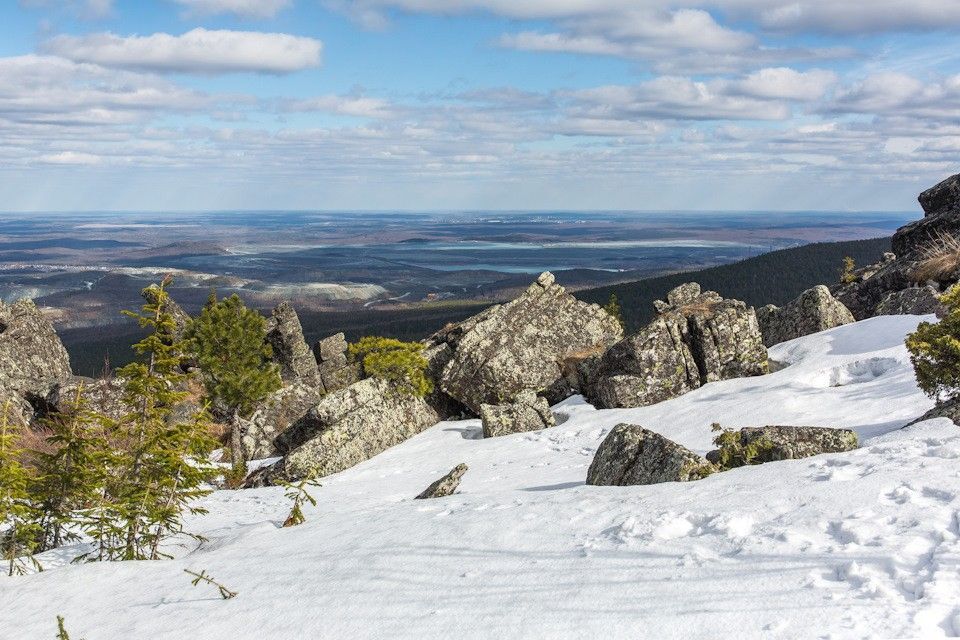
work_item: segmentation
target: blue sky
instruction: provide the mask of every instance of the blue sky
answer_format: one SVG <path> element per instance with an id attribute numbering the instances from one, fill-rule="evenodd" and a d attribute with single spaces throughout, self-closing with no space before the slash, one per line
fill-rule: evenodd
<path id="1" fill-rule="evenodd" d="M 960 2 L 954 0 L 709 0 L 13 0 L 0 7 L 0 210 L 405 209 L 540 209 L 913 210 L 917 192 L 960 169 Z"/>

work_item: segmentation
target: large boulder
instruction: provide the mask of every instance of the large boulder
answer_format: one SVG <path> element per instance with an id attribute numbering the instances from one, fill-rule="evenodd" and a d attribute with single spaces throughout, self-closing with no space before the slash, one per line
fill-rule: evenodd
<path id="1" fill-rule="evenodd" d="M 428 499 L 446 497 L 454 494 L 468 468 L 467 464 L 461 463 L 456 466 L 448 473 L 430 485 L 420 494 L 414 499 Z"/>
<path id="2" fill-rule="evenodd" d="M 348 344 L 343 333 L 339 333 L 317 341 L 314 347 L 314 354 L 317 364 L 323 391 L 327 393 L 340 390 L 358 381 L 362 375 L 359 364 L 349 362 L 347 354 Z"/>
<path id="3" fill-rule="evenodd" d="M 284 301 L 277 306 L 268 320 L 268 329 L 266 339 L 273 349 L 273 358 L 280 368 L 281 377 L 286 384 L 297 382 L 320 388 L 322 383 L 317 361 L 306 342 L 297 313 L 289 302 Z"/>
<path id="4" fill-rule="evenodd" d="M 31 300 L 25 299 L 8 306 L 0 300 L 0 392 L 7 395 L 14 394 L 31 401 L 45 398 L 57 384 L 72 377 L 68 354 L 51 324 Z"/>
<path id="5" fill-rule="evenodd" d="M 877 306 L 874 311 L 875 315 L 922 315 L 935 314 L 939 317 L 946 315 L 946 309 L 940 301 L 941 292 L 933 286 L 925 285 L 926 286 L 913 287 L 889 293 Z"/>
<path id="6" fill-rule="evenodd" d="M 744 428 L 738 432 L 738 441 L 741 448 L 756 444 L 757 455 L 751 459 L 751 463 L 762 463 L 774 461 L 805 458 L 826 453 L 836 453 L 849 451 L 858 448 L 858 438 L 854 430 L 820 427 L 790 426 L 764 426 L 766 427 Z M 707 453 L 707 459 L 715 462 L 719 460 L 719 450 Z"/>
<path id="7" fill-rule="evenodd" d="M 439 416 L 423 398 L 401 392 L 391 383 L 371 377 L 326 396 L 302 419 L 275 440 L 276 446 L 286 453 L 277 470 L 281 478 L 298 479 L 313 473 L 320 477 L 339 472 L 370 458 L 439 422 Z"/>
<path id="8" fill-rule="evenodd" d="M 588 470 L 586 485 L 611 485 L 616 486 L 647 485 L 668 482 L 682 482 L 700 479 L 716 471 L 715 467 L 704 458 L 657 433 L 633 424 L 619 424 L 613 428 L 600 445 Z"/>
<path id="9" fill-rule="evenodd" d="M 924 254 L 927 246 L 945 234 L 960 236 L 960 173 L 950 177 L 920 194 L 918 200 L 924 212 L 924 218 L 900 228 L 894 235 L 892 243 L 893 252 L 901 258 L 914 258 Z"/>
<path id="10" fill-rule="evenodd" d="M 115 420 L 119 419 L 131 411 L 131 407 L 123 401 L 125 385 L 121 379 L 110 377 L 111 378 L 96 379 L 78 376 L 74 376 L 56 385 L 47 398 L 47 406 L 48 410 L 59 413 L 69 413 L 76 405 L 79 395 L 86 403 L 86 408 L 91 411 Z"/>
<path id="11" fill-rule="evenodd" d="M 540 392 L 553 387 L 563 376 L 563 362 L 571 354 L 607 348 L 623 337 L 619 322 L 598 306 L 579 301 L 554 282 L 553 274 L 544 273 L 520 297 L 506 304 L 494 306 L 461 323 L 447 327 L 426 341 L 428 360 L 447 359 L 438 379 L 440 389 L 475 414 L 479 413 L 482 405 L 511 403 L 523 391 Z"/>
<path id="12" fill-rule="evenodd" d="M 598 408 L 616 408 L 645 406 L 675 397 L 713 381 L 768 373 L 767 355 L 754 310 L 740 301 L 724 299 L 715 292 L 701 292 L 698 285 L 690 283 L 671 291 L 666 302 L 660 301 L 656 306 L 661 315 L 639 332 L 624 339 L 612 347 L 597 360 L 587 360 L 589 368 L 583 370 L 585 396 Z"/>
<path id="13" fill-rule="evenodd" d="M 522 391 L 512 403 L 493 405 L 485 404 L 481 405 L 480 414 L 482 425 L 483 434 L 485 438 L 523 432 L 534 431 L 554 426 L 556 422 L 547 400 L 538 396 L 532 391 Z"/>
<path id="14" fill-rule="evenodd" d="M 282 455 L 275 442 L 276 438 L 289 429 L 306 415 L 320 400 L 323 394 L 316 388 L 300 383 L 293 383 L 274 392 L 265 399 L 249 418 L 238 418 L 235 427 L 239 429 L 241 446 L 245 460 L 260 459 Z"/>
<path id="15" fill-rule="evenodd" d="M 840 302 L 834 298 L 827 286 L 819 285 L 804 292 L 797 298 L 781 308 L 771 305 L 762 308 L 757 311 L 757 318 L 765 345 L 770 346 L 856 321 L 851 312 Z"/>

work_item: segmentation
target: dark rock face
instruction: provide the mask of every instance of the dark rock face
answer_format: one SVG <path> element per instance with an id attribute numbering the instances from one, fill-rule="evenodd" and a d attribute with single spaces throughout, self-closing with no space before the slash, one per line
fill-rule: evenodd
<path id="1" fill-rule="evenodd" d="M 936 406 L 906 426 L 910 426 L 914 424 L 928 420 L 939 418 L 947 418 L 960 427 L 960 398 L 955 398 L 946 401 L 938 402 Z"/>
<path id="2" fill-rule="evenodd" d="M 924 212 L 924 218 L 899 229 L 893 237 L 893 251 L 899 258 L 915 258 L 931 240 L 944 233 L 956 235 L 960 233 L 960 174 L 957 174 L 921 193 L 918 199 Z"/>
<path id="3" fill-rule="evenodd" d="M 858 438 L 856 432 L 846 429 L 827 428 L 823 427 L 766 426 L 753 428 L 744 428 L 739 431 L 740 445 L 745 446 L 763 439 L 769 446 L 759 448 L 759 452 L 753 462 L 760 463 L 783 460 L 804 458 L 826 453 L 836 453 L 849 451 L 858 448 Z M 711 460 L 717 459 L 718 451 L 708 453 L 707 458 Z"/>
<path id="4" fill-rule="evenodd" d="M 935 314 L 939 317 L 946 316 L 946 309 L 939 299 L 941 294 L 935 287 L 929 285 L 920 287 L 913 287 L 889 293 L 877 306 L 874 311 L 876 315 L 920 315 Z"/>
<path id="5" fill-rule="evenodd" d="M 454 494 L 468 468 L 466 464 L 460 463 L 447 474 L 433 483 L 414 499 L 429 499 L 449 496 Z"/>
<path id="6" fill-rule="evenodd" d="M 804 292 L 797 298 L 781 308 L 769 304 L 756 312 L 765 346 L 769 346 L 836 327 L 854 322 L 853 314 L 840 302 L 833 297 L 826 286 L 820 285 Z"/>
<path id="7" fill-rule="evenodd" d="M 272 315 L 268 320 L 267 340 L 273 348 L 273 359 L 279 364 L 282 379 L 286 384 L 298 382 L 319 388 L 322 383 L 317 362 L 305 340 L 300 322 L 295 310 L 288 302 L 282 302 L 273 310 Z"/>
<path id="8" fill-rule="evenodd" d="M 900 228 L 893 236 L 892 245 L 894 253 L 885 255 L 883 262 L 855 271 L 853 282 L 839 285 L 833 289 L 834 296 L 848 307 L 856 319 L 860 320 L 878 315 L 906 313 L 924 313 L 937 312 L 928 294 L 941 294 L 957 283 L 960 273 L 948 267 L 941 273 L 918 269 L 930 255 L 941 252 L 944 234 L 960 239 L 960 173 L 947 179 L 921 194 L 919 200 L 925 214 L 924 218 Z"/>
<path id="9" fill-rule="evenodd" d="M 324 392 L 328 393 L 342 389 L 360 380 L 361 373 L 359 364 L 349 363 L 347 355 L 348 345 L 343 332 L 318 341 L 314 347 L 314 354 L 317 364 L 322 386 Z"/>
<path id="10" fill-rule="evenodd" d="M 289 429 L 305 416 L 320 400 L 323 394 L 317 389 L 298 382 L 280 389 L 268 396 L 258 409 L 247 419 L 239 418 L 236 427 L 240 429 L 240 439 L 245 459 L 259 459 L 282 455 L 275 442 L 276 438 Z"/>
<path id="11" fill-rule="evenodd" d="M 29 400 L 45 398 L 58 383 L 68 380 L 72 375 L 67 352 L 51 324 L 41 313 L 32 301 L 24 299 L 9 306 L 0 301 L 0 390 L 5 394 L 16 395 Z"/>
<path id="12" fill-rule="evenodd" d="M 622 330 L 616 320 L 597 305 L 580 302 L 554 282 L 552 274 L 544 273 L 521 296 L 509 303 L 495 306 L 461 323 L 447 327 L 427 340 L 425 350 L 429 362 L 446 360 L 438 377 L 440 390 L 464 405 L 475 414 L 480 412 L 481 405 L 510 403 L 523 391 L 539 392 L 552 388 L 563 376 L 563 361 L 573 354 L 601 350 L 622 338 Z"/>
<path id="13" fill-rule="evenodd" d="M 520 393 L 512 403 L 496 405 L 482 404 L 480 411 L 484 438 L 493 437 L 515 433 L 534 431 L 554 426 L 555 418 L 546 399 L 538 396 L 533 391 L 525 391 Z"/>
<path id="14" fill-rule="evenodd" d="M 741 301 L 723 299 L 715 292 L 701 293 L 698 285 L 690 283 L 677 288 L 668 295 L 668 301 L 656 305 L 661 315 L 639 333 L 628 337 L 612 347 L 597 360 L 591 360 L 579 370 L 585 379 L 584 393 L 597 408 L 617 408 L 646 406 L 680 395 L 710 382 L 725 379 L 767 374 L 767 355 L 754 311 Z"/>
<path id="15" fill-rule="evenodd" d="M 646 485 L 667 482 L 681 482 L 701 479 L 716 470 L 714 466 L 702 457 L 661 435 L 637 425 L 618 424 L 607 436 L 601 444 L 588 470 L 586 484 L 614 486 Z"/>
<path id="16" fill-rule="evenodd" d="M 359 382 L 326 396 L 299 421 L 274 441 L 278 449 L 287 453 L 281 463 L 282 476 L 291 479 L 299 479 L 314 471 L 320 477 L 336 473 L 370 458 L 439 422 L 439 416 L 424 399 L 399 392 L 391 383 L 371 378 Z"/>

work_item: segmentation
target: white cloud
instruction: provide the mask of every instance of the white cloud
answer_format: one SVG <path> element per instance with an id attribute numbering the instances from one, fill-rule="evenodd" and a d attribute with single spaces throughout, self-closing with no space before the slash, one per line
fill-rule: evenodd
<path id="1" fill-rule="evenodd" d="M 862 0 L 688 0 L 682 6 L 738 17 L 759 23 L 763 27 L 774 30 L 856 33 L 869 33 L 883 31 L 932 30 L 960 27 L 960 4 L 953 0 L 870 0 L 869 4 Z M 670 0 L 356 0 L 330 0 L 351 15 L 378 14 L 383 21 L 390 10 L 450 15 L 478 11 L 484 11 L 515 19 L 558 19 L 610 15 L 625 16 L 638 9 L 649 11 L 676 9 L 678 3 Z"/>
<path id="2" fill-rule="evenodd" d="M 394 116 L 394 110 L 391 104 L 385 100 L 376 98 L 328 95 L 282 102 L 281 109 L 288 112 L 308 112 L 315 111 L 350 116 L 373 118 L 388 118 Z"/>
<path id="3" fill-rule="evenodd" d="M 222 30 L 209 30 L 198 28 L 179 36 L 162 33 L 145 36 L 122 37 L 111 33 L 103 33 L 80 36 L 61 35 L 46 41 L 41 48 L 45 52 L 78 62 L 87 62 L 104 66 L 160 72 L 215 74 L 235 72 L 252 72 L 272 74 L 284 74 L 320 65 L 323 47 L 319 40 L 287 34 Z"/>
<path id="4" fill-rule="evenodd" d="M 275 16 L 283 9 L 291 5 L 291 0 L 172 0 L 186 9 L 189 15 L 203 15 L 232 14 L 247 18 L 271 18 Z"/>
<path id="5" fill-rule="evenodd" d="M 826 113 L 855 113 L 942 119 L 954 121 L 960 111 L 960 75 L 945 78 L 939 81 L 926 83 L 904 74 L 887 72 L 874 74 L 838 92 L 834 100 L 823 108 Z"/>
<path id="6" fill-rule="evenodd" d="M 808 102 L 822 98 L 837 81 L 836 73 L 828 70 L 817 69 L 801 72 L 789 68 L 780 67 L 762 69 L 752 73 L 740 80 L 733 81 L 728 84 L 728 91 L 759 98 L 780 99 Z"/>
<path id="7" fill-rule="evenodd" d="M 792 114 L 789 106 L 781 101 L 758 98 L 729 92 L 729 85 L 725 82 L 697 82 L 686 78 L 665 76 L 633 86 L 613 85 L 578 91 L 571 94 L 576 103 L 575 113 L 614 119 L 630 120 L 637 117 L 663 119 L 688 120 L 785 120 Z"/>

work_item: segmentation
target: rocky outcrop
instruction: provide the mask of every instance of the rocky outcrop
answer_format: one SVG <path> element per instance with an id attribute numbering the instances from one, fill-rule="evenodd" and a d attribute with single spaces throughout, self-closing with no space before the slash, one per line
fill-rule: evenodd
<path id="1" fill-rule="evenodd" d="M 655 484 L 666 482 L 682 482 L 700 479 L 716 471 L 714 465 L 695 453 L 659 434 L 637 425 L 619 424 L 603 440 L 588 470 L 586 484 L 622 486 Z"/>
<path id="2" fill-rule="evenodd" d="M 322 387 L 324 392 L 329 393 L 345 388 L 359 380 L 361 376 L 360 364 L 350 363 L 347 356 L 348 344 L 342 332 L 318 341 L 314 347 L 314 355 L 316 359 Z"/>
<path id="3" fill-rule="evenodd" d="M 0 301 L 0 392 L 33 401 L 45 398 L 57 384 L 67 380 L 72 376 L 68 354 L 52 326 L 32 301 L 24 299 L 9 306 Z"/>
<path id="4" fill-rule="evenodd" d="M 916 258 L 923 254 L 931 241 L 944 234 L 960 236 L 960 173 L 950 177 L 920 194 L 918 200 L 924 212 L 924 218 L 900 228 L 893 237 L 892 250 L 901 259 Z"/>
<path id="5" fill-rule="evenodd" d="M 893 253 L 886 254 L 881 262 L 855 271 L 850 282 L 833 287 L 834 296 L 848 307 L 856 319 L 860 320 L 878 315 L 906 313 L 937 313 L 932 297 L 943 293 L 960 280 L 960 174 L 951 177 L 919 195 L 919 201 L 925 214 L 923 218 L 898 229 L 892 240 Z"/>
<path id="6" fill-rule="evenodd" d="M 273 349 L 273 358 L 280 368 L 281 377 L 286 384 L 297 382 L 319 388 L 322 383 L 317 361 L 305 340 L 300 321 L 292 305 L 286 301 L 281 303 L 273 310 L 272 315 L 268 320 L 268 330 L 266 338 Z"/>
<path id="7" fill-rule="evenodd" d="M 23 429 L 29 426 L 34 418 L 34 408 L 27 400 L 16 394 L 5 393 L 0 389 L 0 421 L 6 420 L 6 424 L 10 427 L 18 429 Z"/>
<path id="8" fill-rule="evenodd" d="M 459 486 L 462 478 L 468 469 L 466 464 L 460 463 L 447 474 L 433 483 L 414 499 L 428 499 L 446 497 L 454 494 Z"/>
<path id="9" fill-rule="evenodd" d="M 389 382 L 371 378 L 359 382 L 326 396 L 299 421 L 274 441 L 278 449 L 286 454 L 277 469 L 280 478 L 296 479 L 304 477 L 312 472 L 321 477 L 341 471 L 370 458 L 426 429 L 439 421 L 439 417 L 424 399 L 400 392 Z"/>
<path id="10" fill-rule="evenodd" d="M 303 418 L 320 400 L 323 394 L 316 388 L 300 383 L 293 383 L 274 392 L 267 397 L 248 419 L 238 418 L 235 428 L 239 428 L 241 445 L 245 460 L 259 459 L 277 456 L 282 453 L 275 443 L 278 436 L 287 431 Z"/>
<path id="11" fill-rule="evenodd" d="M 698 284 L 688 283 L 671 291 L 666 302 L 658 301 L 656 306 L 661 315 L 645 328 L 613 346 L 597 360 L 587 360 L 589 367 L 580 370 L 585 380 L 583 392 L 597 408 L 613 408 L 646 406 L 677 396 L 713 381 L 764 374 L 768 371 L 767 356 L 754 310 L 740 301 L 724 299 L 715 292 L 701 292 Z"/>
<path id="12" fill-rule="evenodd" d="M 819 285 L 804 292 L 797 298 L 781 308 L 769 304 L 757 311 L 757 317 L 765 346 L 770 346 L 853 322 L 855 321 L 851 312 L 840 302 L 833 297 L 826 286 Z"/>
<path id="13" fill-rule="evenodd" d="M 564 377 L 563 361 L 572 354 L 605 348 L 622 338 L 622 330 L 618 322 L 599 306 L 579 301 L 554 282 L 552 274 L 544 273 L 521 296 L 509 303 L 492 307 L 462 323 L 448 326 L 427 340 L 425 350 L 432 369 L 434 360 L 446 360 L 437 380 L 440 389 L 478 415 L 482 405 L 510 403 L 525 391 L 539 392 L 552 388 Z"/>
<path id="14" fill-rule="evenodd" d="M 754 444 L 757 453 L 750 461 L 755 464 L 783 460 L 804 458 L 827 453 L 836 453 L 849 451 L 858 448 L 858 436 L 853 430 L 821 427 L 787 426 L 766 426 L 754 428 L 744 428 L 739 431 L 739 445 L 744 448 Z M 707 459 L 716 462 L 719 458 L 719 450 L 707 453 Z"/>
<path id="15" fill-rule="evenodd" d="M 913 287 L 889 293 L 877 306 L 874 311 L 874 315 L 922 315 L 935 314 L 939 317 L 946 315 L 946 309 L 940 301 L 941 292 L 933 286 L 928 285 L 919 287 Z"/>
<path id="16" fill-rule="evenodd" d="M 553 426 L 557 423 L 546 399 L 538 396 L 533 391 L 522 391 L 512 403 L 494 405 L 482 404 L 480 410 L 484 438 L 493 437 L 515 433 L 534 431 Z"/>

